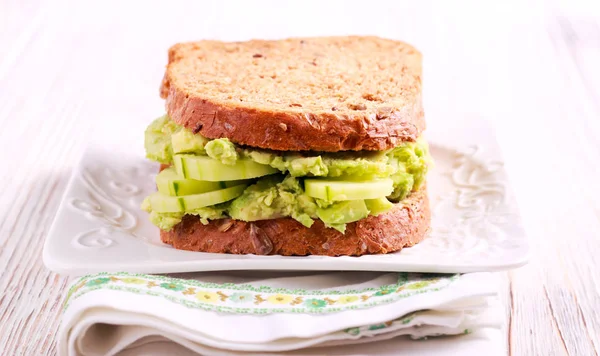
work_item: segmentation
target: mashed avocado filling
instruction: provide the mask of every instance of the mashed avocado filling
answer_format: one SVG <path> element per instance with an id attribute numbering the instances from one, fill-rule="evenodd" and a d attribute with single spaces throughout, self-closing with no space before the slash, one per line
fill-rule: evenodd
<path id="1" fill-rule="evenodd" d="M 304 178 L 325 177 L 348 181 L 387 178 L 393 180 L 393 190 L 385 202 L 378 202 L 376 206 L 391 206 L 388 201 L 399 202 L 422 185 L 430 159 L 426 142 L 420 139 L 415 142 L 408 142 L 387 151 L 351 151 L 331 153 L 299 152 L 279 152 L 238 146 L 227 139 L 209 139 L 196 134 L 176 124 L 166 115 L 151 123 L 145 133 L 145 145 L 147 158 L 165 164 L 173 164 L 174 152 L 209 157 L 226 165 L 235 165 L 238 160 L 249 160 L 272 167 L 281 173 L 251 179 L 242 194 L 230 201 L 210 206 L 170 213 L 153 211 L 148 197 L 143 203 L 142 208 L 150 213 L 150 220 L 162 230 L 169 231 L 187 214 L 196 215 L 204 225 L 210 220 L 222 219 L 230 217 L 237 220 L 250 221 L 290 217 L 309 227 L 320 217 L 332 218 L 325 225 L 344 233 L 346 224 L 340 223 L 345 215 L 354 214 L 354 219 L 382 213 L 385 209 L 373 209 L 374 200 L 357 203 L 330 201 L 309 196 L 305 193 Z"/>

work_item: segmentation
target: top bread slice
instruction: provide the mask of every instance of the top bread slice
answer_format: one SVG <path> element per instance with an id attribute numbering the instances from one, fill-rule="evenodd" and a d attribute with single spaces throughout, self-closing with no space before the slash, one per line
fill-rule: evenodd
<path id="1" fill-rule="evenodd" d="M 296 38 L 275 41 L 256 40 L 241 42 L 203 41 L 178 44 L 170 48 L 167 68 L 161 88 L 161 96 L 166 99 L 166 111 L 174 121 L 208 138 L 227 138 L 238 144 L 283 151 L 307 151 L 384 150 L 392 148 L 405 141 L 414 141 L 426 127 L 421 96 L 421 55 L 414 47 L 402 42 L 374 37 L 347 36 L 343 37 Z"/>

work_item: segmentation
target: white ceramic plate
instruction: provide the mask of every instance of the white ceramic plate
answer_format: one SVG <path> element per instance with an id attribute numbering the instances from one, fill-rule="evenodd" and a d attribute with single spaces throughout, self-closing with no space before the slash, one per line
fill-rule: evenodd
<path id="1" fill-rule="evenodd" d="M 213 254 L 176 250 L 160 241 L 158 229 L 149 222 L 146 213 L 138 208 L 144 197 L 155 190 L 154 178 L 159 166 L 144 159 L 143 154 L 136 155 L 128 152 L 90 148 L 74 171 L 44 247 L 44 262 L 48 268 L 60 273 L 73 274 L 120 271 L 148 273 L 167 273 L 218 270 L 357 270 L 455 273 L 459 272 L 492 271 L 514 268 L 526 264 L 528 257 L 528 248 L 521 222 L 492 129 L 482 119 L 452 121 L 453 126 L 436 125 L 428 130 L 427 137 L 436 166 L 428 173 L 428 186 L 433 212 L 432 231 L 429 237 L 418 245 L 392 254 L 355 257 L 326 257 L 322 256 L 296 257 Z"/>

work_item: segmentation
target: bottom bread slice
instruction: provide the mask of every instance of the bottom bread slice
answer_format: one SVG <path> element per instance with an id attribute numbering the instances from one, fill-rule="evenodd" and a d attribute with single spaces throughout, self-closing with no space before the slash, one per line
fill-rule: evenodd
<path id="1" fill-rule="evenodd" d="M 163 242 L 171 245 L 177 249 L 216 253 L 299 256 L 314 255 L 341 256 L 358 256 L 368 254 L 383 254 L 400 250 L 404 247 L 412 246 L 424 239 L 429 231 L 431 215 L 426 190 L 423 186 L 421 190 L 414 192 L 401 203 L 396 204 L 392 210 L 377 216 L 370 216 L 359 221 L 347 224 L 346 232 L 343 234 L 331 228 L 326 228 L 319 219 L 309 228 L 290 218 L 285 218 L 248 222 L 230 219 L 214 220 L 205 225 L 201 223 L 198 217 L 191 215 L 184 216 L 183 220 L 170 231 L 161 231 L 160 235 Z"/>

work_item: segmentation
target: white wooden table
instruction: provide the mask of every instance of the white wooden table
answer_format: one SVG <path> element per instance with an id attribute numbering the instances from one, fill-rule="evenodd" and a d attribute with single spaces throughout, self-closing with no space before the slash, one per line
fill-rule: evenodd
<path id="1" fill-rule="evenodd" d="M 71 170 L 84 146 L 93 138 L 109 145 L 118 136 L 141 142 L 142 127 L 164 110 L 157 93 L 169 46 L 175 42 L 204 38 L 235 40 L 251 38 L 367 33 L 407 40 L 421 49 L 425 56 L 425 90 L 427 117 L 430 127 L 438 120 L 450 120 L 458 115 L 472 115 L 494 123 L 534 253 L 530 265 L 508 273 L 510 284 L 505 296 L 510 314 L 507 339 L 513 355 L 596 355 L 600 354 L 600 77 L 600 12 L 593 3 L 509 2 L 479 4 L 414 2 L 399 3 L 390 1 L 340 2 L 301 1 L 290 4 L 282 1 L 157 3 L 127 2 L 66 2 L 2 0 L 0 4 L 0 303 L 0 355 L 34 355 L 55 354 L 55 336 L 68 280 L 46 270 L 41 261 L 42 243 L 52 221 Z"/>

